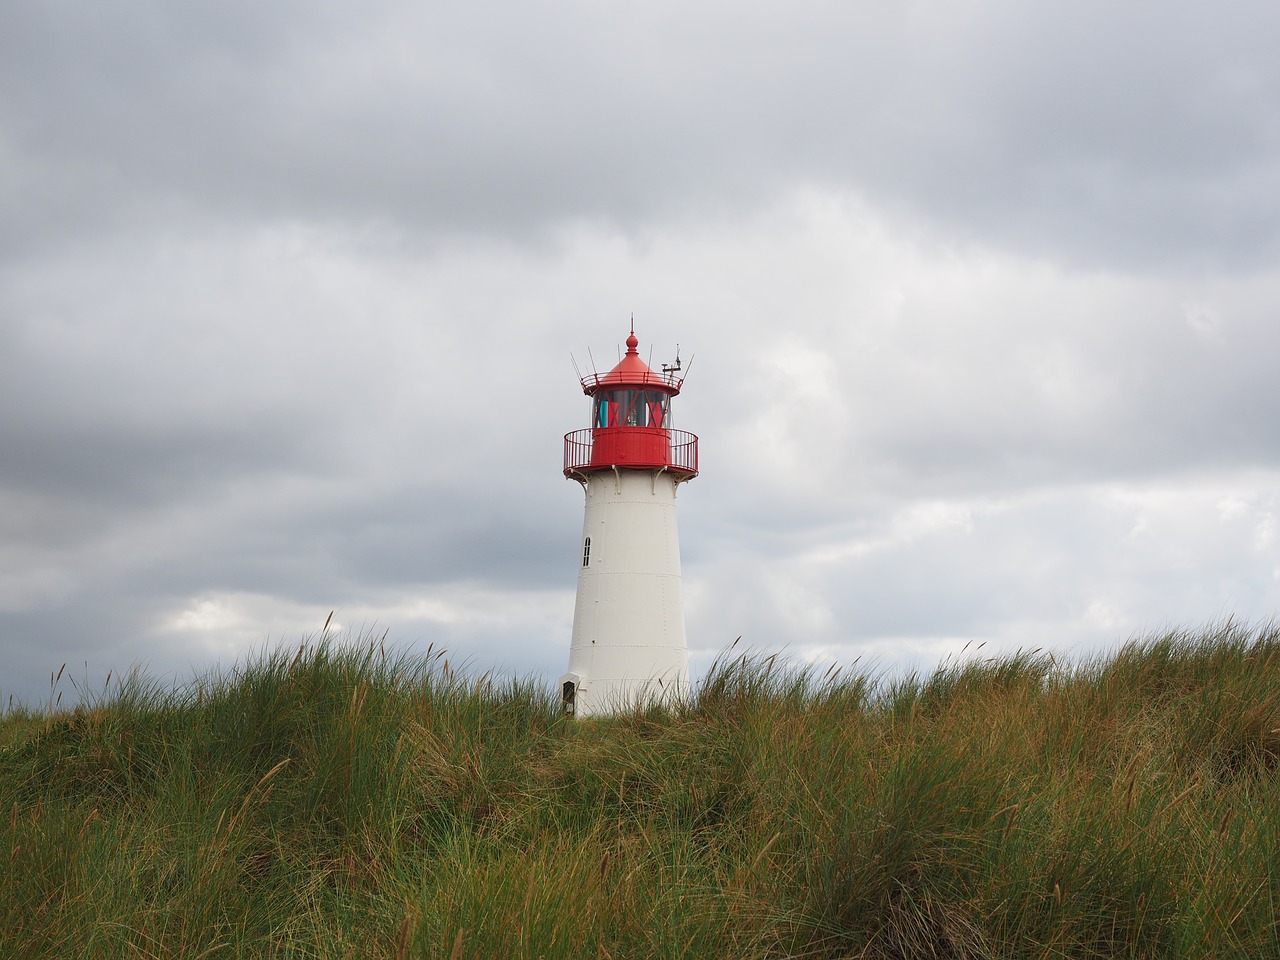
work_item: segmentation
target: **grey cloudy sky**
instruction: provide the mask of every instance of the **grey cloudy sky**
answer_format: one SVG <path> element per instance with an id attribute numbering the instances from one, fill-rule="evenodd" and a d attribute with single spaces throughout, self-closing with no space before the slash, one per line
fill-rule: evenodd
<path id="1" fill-rule="evenodd" d="M 481 669 L 556 676 L 567 659 L 582 494 L 560 475 L 560 437 L 588 419 L 568 354 L 610 365 L 633 312 L 644 353 L 697 355 L 676 422 L 702 436 L 703 475 L 680 493 L 688 630 L 697 669 L 734 640 L 802 659 L 863 659 L 891 669 L 930 665 L 970 644 L 1083 654 L 1162 626 L 1272 617 L 1280 606 L 1280 390 L 1275 372 L 1280 340 L 1280 8 L 1268 3 L 1144 2 L 657 3 L 146 2 L 12 0 L 0 7 L 0 692 L 40 703 L 59 665 L 90 681 L 136 663 L 177 679 L 317 631 L 327 615 L 411 649 L 434 643 Z"/>

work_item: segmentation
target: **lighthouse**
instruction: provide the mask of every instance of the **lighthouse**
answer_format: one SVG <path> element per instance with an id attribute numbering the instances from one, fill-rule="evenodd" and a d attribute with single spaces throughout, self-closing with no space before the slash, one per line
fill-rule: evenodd
<path id="1" fill-rule="evenodd" d="M 677 487 L 698 474 L 698 438 L 693 434 L 672 428 L 671 403 L 684 385 L 679 359 L 656 372 L 640 357 L 633 324 L 624 357 L 606 374 L 592 373 L 581 379 L 583 392 L 590 398 L 590 427 L 569 432 L 564 439 L 564 475 L 581 483 L 586 498 L 569 668 L 559 681 L 565 712 L 584 718 L 649 704 L 678 702 L 689 695 L 688 653 L 681 598 L 681 571 L 675 507 Z"/>

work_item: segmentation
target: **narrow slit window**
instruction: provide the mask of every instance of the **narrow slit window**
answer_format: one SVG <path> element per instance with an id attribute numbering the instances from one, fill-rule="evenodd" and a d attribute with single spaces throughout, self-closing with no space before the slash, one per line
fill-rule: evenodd
<path id="1" fill-rule="evenodd" d="M 584 539 L 582 566 L 585 567 L 589 566 L 590 561 L 591 539 L 589 536 Z"/>

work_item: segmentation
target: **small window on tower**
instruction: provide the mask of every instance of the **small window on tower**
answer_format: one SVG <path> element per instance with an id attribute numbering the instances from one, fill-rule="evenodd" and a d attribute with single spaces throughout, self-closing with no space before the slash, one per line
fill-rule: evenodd
<path id="1" fill-rule="evenodd" d="M 586 537 L 584 541 L 582 566 L 585 567 L 589 566 L 590 561 L 591 539 L 590 537 Z"/>

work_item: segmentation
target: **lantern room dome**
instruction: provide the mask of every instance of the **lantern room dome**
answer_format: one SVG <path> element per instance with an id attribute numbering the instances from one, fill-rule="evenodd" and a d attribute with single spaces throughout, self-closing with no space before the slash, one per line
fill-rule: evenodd
<path id="1" fill-rule="evenodd" d="M 626 341 L 627 352 L 619 362 L 606 374 L 592 373 L 582 379 L 584 394 L 591 395 L 602 389 L 622 387 L 644 387 L 660 390 L 672 396 L 678 395 L 684 379 L 673 370 L 654 371 L 638 354 L 638 339 L 632 330 Z"/>

